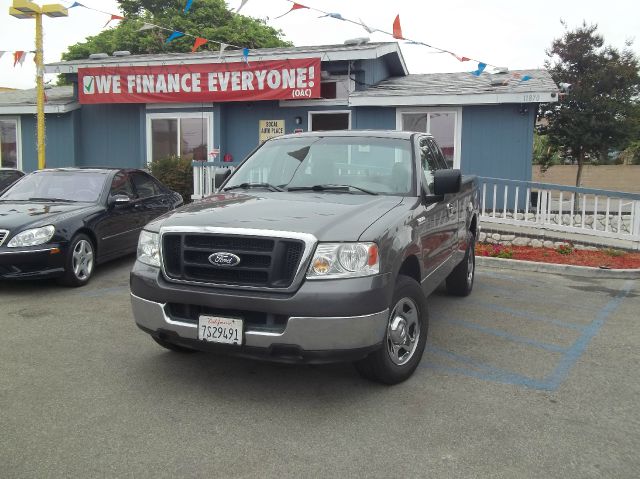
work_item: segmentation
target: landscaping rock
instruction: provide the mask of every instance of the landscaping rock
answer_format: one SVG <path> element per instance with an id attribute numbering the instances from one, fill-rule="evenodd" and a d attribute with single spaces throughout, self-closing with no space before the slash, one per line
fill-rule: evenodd
<path id="1" fill-rule="evenodd" d="M 486 240 L 487 234 L 483 232 L 482 231 L 479 235 L 479 239 L 478 237 L 479 242 L 484 242 Z"/>
<path id="2" fill-rule="evenodd" d="M 516 238 L 515 235 L 509 234 L 504 234 L 499 238 L 503 241 L 507 241 L 511 242 L 512 241 Z"/>
<path id="3" fill-rule="evenodd" d="M 530 246 L 535 248 L 539 248 L 543 247 L 543 242 L 537 239 L 532 239 L 530 243 Z"/>
<path id="4" fill-rule="evenodd" d="M 543 246 L 546 248 L 552 248 L 554 247 L 554 243 L 553 242 L 549 240 L 545 240 L 543 243 Z"/>
<path id="5" fill-rule="evenodd" d="M 518 237 L 513 240 L 512 243 L 513 246 L 527 246 L 531 243 L 531 239 L 526 237 Z"/>
<path id="6" fill-rule="evenodd" d="M 497 233 L 493 233 L 491 236 L 492 239 L 496 241 L 499 241 L 501 239 L 501 235 Z"/>

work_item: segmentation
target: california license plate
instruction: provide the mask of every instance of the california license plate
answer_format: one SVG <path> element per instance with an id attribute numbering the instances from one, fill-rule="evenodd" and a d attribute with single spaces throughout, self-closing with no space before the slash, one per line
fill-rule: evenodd
<path id="1" fill-rule="evenodd" d="M 204 341 L 217 343 L 241 345 L 243 336 L 243 320 L 236 318 L 229 318 L 216 316 L 202 315 L 199 317 L 198 330 L 198 339 Z"/>

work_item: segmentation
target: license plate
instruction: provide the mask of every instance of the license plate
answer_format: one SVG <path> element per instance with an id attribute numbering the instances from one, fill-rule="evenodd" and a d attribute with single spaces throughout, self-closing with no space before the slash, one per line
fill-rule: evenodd
<path id="1" fill-rule="evenodd" d="M 198 331 L 198 339 L 204 341 L 217 343 L 241 345 L 243 336 L 243 319 L 204 315 L 199 316 Z"/>

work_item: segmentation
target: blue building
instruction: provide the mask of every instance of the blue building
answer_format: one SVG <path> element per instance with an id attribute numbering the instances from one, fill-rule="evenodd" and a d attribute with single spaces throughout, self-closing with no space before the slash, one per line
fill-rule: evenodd
<path id="1" fill-rule="evenodd" d="M 558 88 L 545 70 L 510 71 L 476 76 L 466 73 L 409 75 L 398 43 L 366 43 L 362 44 L 281 48 L 253 50 L 246 60 L 240 52 L 210 53 L 106 56 L 47 65 L 46 72 L 69 74 L 74 86 L 53 88 L 47 91 L 46 115 L 47 135 L 47 166 L 104 166 L 145 167 L 151 160 L 174 154 L 198 160 L 212 160 L 237 164 L 264 139 L 285 132 L 336 129 L 400 129 L 432 132 L 450 163 L 466 173 L 530 181 L 533 134 L 537 103 L 558 101 Z M 28 172 L 37 168 L 34 90 L 0 93 L 1 168 L 16 166 Z M 283 75 L 277 77 L 265 65 L 271 65 Z M 234 72 L 236 68 L 253 73 Z"/>

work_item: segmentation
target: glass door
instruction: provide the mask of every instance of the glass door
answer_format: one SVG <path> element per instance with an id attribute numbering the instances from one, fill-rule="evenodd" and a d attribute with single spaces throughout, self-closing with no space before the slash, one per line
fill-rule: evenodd
<path id="1" fill-rule="evenodd" d="M 20 169 L 18 136 L 18 121 L 15 119 L 0 119 L 0 167 L 5 168 L 9 168 Z"/>

